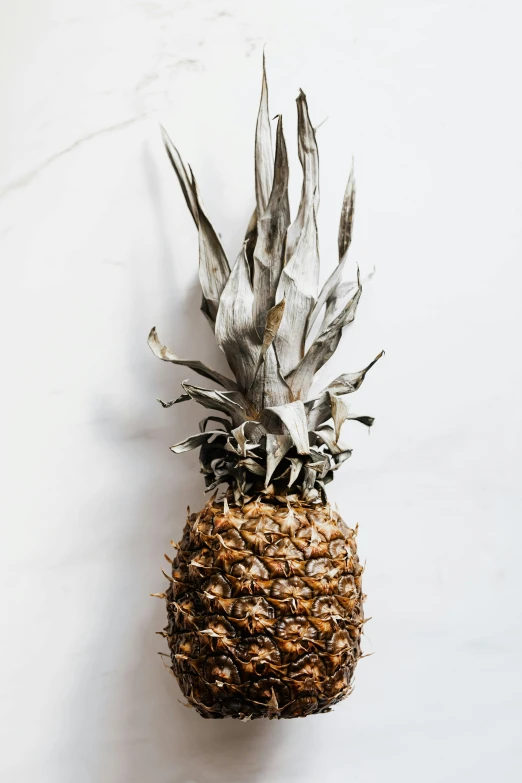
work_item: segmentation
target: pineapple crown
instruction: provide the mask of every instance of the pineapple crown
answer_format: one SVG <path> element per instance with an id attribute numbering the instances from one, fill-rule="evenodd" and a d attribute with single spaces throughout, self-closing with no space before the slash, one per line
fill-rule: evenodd
<path id="1" fill-rule="evenodd" d="M 165 407 L 192 400 L 225 416 L 210 415 L 200 422 L 200 431 L 170 448 L 176 454 L 200 447 L 200 463 L 208 492 L 226 482 L 238 503 L 261 492 L 290 500 L 295 496 L 309 503 L 325 500 L 324 486 L 352 452 L 339 438 L 343 422 L 354 419 L 370 428 L 374 419 L 351 414 L 344 398 L 359 388 L 367 373 L 383 353 L 358 372 L 342 374 L 313 399 L 306 399 L 315 374 L 336 351 L 344 328 L 353 322 L 362 291 L 359 272 L 355 281 L 343 282 L 343 273 L 352 236 L 355 196 L 353 164 L 343 199 L 338 236 L 339 263 L 318 294 L 319 259 L 316 215 L 319 207 L 319 164 L 315 130 L 310 121 L 306 97 L 301 90 L 297 99 L 298 121 L 298 155 L 304 173 L 298 214 L 291 222 L 288 195 L 289 169 L 281 115 L 277 119 L 275 159 L 273 153 L 264 57 L 262 88 L 255 137 L 255 177 L 256 205 L 241 249 L 232 269 L 217 235 L 204 210 L 194 175 L 162 128 L 165 147 L 198 230 L 199 246 L 199 277 L 203 294 L 201 307 L 236 379 L 226 377 L 196 360 L 182 360 L 160 341 L 154 327 L 149 334 L 149 347 L 161 360 L 188 367 L 224 390 L 202 388 L 183 381 L 183 394 L 169 402 L 160 402 Z"/>

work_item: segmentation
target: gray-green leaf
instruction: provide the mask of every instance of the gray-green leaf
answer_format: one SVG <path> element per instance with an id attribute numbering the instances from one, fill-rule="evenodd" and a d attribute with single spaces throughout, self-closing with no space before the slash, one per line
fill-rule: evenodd
<path id="1" fill-rule="evenodd" d="M 177 365 L 189 367 L 202 376 L 214 382 L 228 390 L 237 391 L 238 387 L 234 381 L 211 369 L 199 361 L 195 360 L 185 360 L 181 359 L 168 348 L 160 342 L 154 326 L 149 333 L 148 344 L 154 355 L 164 361 L 170 362 Z"/>
<path id="2" fill-rule="evenodd" d="M 288 186 L 289 170 L 281 117 L 278 117 L 275 169 L 272 191 L 265 212 L 258 214 L 257 229 L 257 238 L 253 258 L 253 278 L 255 297 L 255 322 L 260 334 L 264 328 L 267 311 L 274 305 L 276 292 L 284 262 L 284 254 L 287 228 L 290 222 L 290 214 L 288 198 Z"/>
<path id="3" fill-rule="evenodd" d="M 254 296 L 249 275 L 248 263 L 244 247 L 243 247 L 230 274 L 228 281 L 223 291 L 217 316 L 215 329 L 216 341 L 225 354 L 228 362 L 241 388 L 248 389 L 251 385 L 255 375 L 260 349 L 260 341 L 256 331 L 253 319 Z"/>
<path id="4" fill-rule="evenodd" d="M 273 160 L 271 131 L 268 102 L 268 92 L 265 57 L 263 53 L 263 67 L 262 88 L 255 135 L 255 179 L 257 210 L 258 217 L 264 213 L 269 200 L 272 187 L 273 173 Z"/>
<path id="5" fill-rule="evenodd" d="M 218 310 L 220 297 L 230 274 L 230 267 L 219 239 L 212 225 L 208 219 L 203 209 L 196 182 L 192 171 L 184 164 L 178 151 L 171 141 L 164 129 L 162 129 L 164 143 L 170 160 L 178 178 L 188 206 L 198 229 L 199 247 L 199 277 L 205 301 L 205 311 L 210 321 L 214 323 Z"/>
<path id="6" fill-rule="evenodd" d="M 292 372 L 287 376 L 287 380 L 294 393 L 300 391 L 303 396 L 307 394 L 315 374 L 331 357 L 337 348 L 341 338 L 343 328 L 354 320 L 362 290 L 360 283 L 357 291 L 340 313 L 315 339 L 303 358 Z"/>
<path id="7" fill-rule="evenodd" d="M 285 426 L 294 443 L 299 454 L 309 454 L 310 450 L 305 407 L 301 399 L 284 405 L 267 407 L 263 413 L 269 422 L 270 415 L 276 416 Z M 267 429 L 271 429 L 267 424 Z"/>
<path id="8" fill-rule="evenodd" d="M 296 101 L 298 113 L 298 152 L 303 172 L 303 178 L 300 203 L 298 213 L 295 220 L 288 230 L 287 249 L 286 257 L 288 262 L 296 250 L 300 238 L 313 202 L 316 215 L 319 207 L 319 158 L 315 132 L 310 120 L 305 93 L 301 90 Z"/>
<path id="9" fill-rule="evenodd" d="M 191 385 L 187 382 L 183 382 L 182 386 L 190 397 L 197 402 L 207 408 L 218 410 L 227 414 L 231 417 L 234 426 L 239 426 L 243 421 L 248 420 L 246 399 L 238 392 L 221 392 L 214 390 L 209 390 Z"/>
<path id="10" fill-rule="evenodd" d="M 304 353 L 307 322 L 317 294 L 319 271 L 319 255 L 316 217 L 314 207 L 311 203 L 305 225 L 294 253 L 282 271 L 276 295 L 277 300 L 286 299 L 285 313 L 276 338 L 275 344 L 284 377 L 294 369 L 302 358 Z"/>
<path id="11" fill-rule="evenodd" d="M 220 430 L 218 431 L 209 431 L 191 436 L 180 442 L 170 447 L 170 450 L 176 453 L 182 453 L 196 448 L 207 442 L 212 436 L 226 437 L 228 434 Z"/>

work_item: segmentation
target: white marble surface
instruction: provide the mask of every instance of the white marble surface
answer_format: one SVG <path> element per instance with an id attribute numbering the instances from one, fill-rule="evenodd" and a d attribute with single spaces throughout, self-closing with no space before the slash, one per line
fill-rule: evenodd
<path id="1" fill-rule="evenodd" d="M 512 783 L 521 779 L 521 412 L 520 311 L 522 224 L 521 10 L 508 0 L 343 0 L 198 0 L 4 0 L 0 5 L 1 174 L 0 227 L 4 449 L 1 567 L 3 594 L 0 774 L 5 783 L 306 783 L 317 781 L 424 783 Z M 206 722 L 179 703 L 180 693 L 157 657 L 164 608 L 147 594 L 162 588 L 162 553 L 181 530 L 186 505 L 200 506 L 202 485 L 193 455 L 173 457 L 167 445 L 191 431 L 199 412 L 162 411 L 154 398 L 175 394 L 186 372 L 154 361 L 144 341 L 152 324 L 178 352 L 225 366 L 198 311 L 195 230 L 161 146 L 157 121 L 163 122 L 195 168 L 210 212 L 230 253 L 235 251 L 253 203 L 252 148 L 263 42 L 267 47 L 272 112 L 283 112 L 292 155 L 294 197 L 299 186 L 293 126 L 297 88 L 306 90 L 314 123 L 329 118 L 319 131 L 322 176 L 321 249 L 326 270 L 334 263 L 336 224 L 351 154 L 356 158 L 359 189 L 353 254 L 364 270 L 378 269 L 365 291 L 358 321 L 322 378 L 360 367 L 383 346 L 388 353 L 358 394 L 358 409 L 378 417 L 373 433 L 350 432 L 356 450 L 332 493 L 349 522 L 360 522 L 360 548 L 367 562 L 367 652 L 376 652 L 358 668 L 354 695 L 330 715 L 299 721 L 255 723 Z"/>

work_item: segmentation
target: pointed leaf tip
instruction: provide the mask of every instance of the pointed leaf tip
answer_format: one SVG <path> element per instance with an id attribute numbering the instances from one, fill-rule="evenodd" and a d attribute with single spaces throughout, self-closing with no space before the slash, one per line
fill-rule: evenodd
<path id="1" fill-rule="evenodd" d="M 187 204 L 198 229 L 199 247 L 199 276 L 205 302 L 204 312 L 212 323 L 215 321 L 220 297 L 230 273 L 230 266 L 220 241 L 202 206 L 197 184 L 190 166 L 186 166 L 176 148 L 162 127 L 163 137 L 167 153 L 178 179 Z"/>
<path id="2" fill-rule="evenodd" d="M 268 88 L 266 74 L 266 59 L 263 52 L 262 87 L 256 127 L 255 146 L 255 178 L 257 209 L 258 216 L 264 213 L 270 197 L 273 178 L 273 162 L 272 141 L 268 102 Z"/>
<path id="3" fill-rule="evenodd" d="M 355 208 L 356 189 L 355 185 L 354 162 L 352 157 L 352 164 L 344 195 L 340 219 L 338 237 L 338 243 L 339 261 L 341 262 L 349 249 L 352 239 L 353 223 Z"/>

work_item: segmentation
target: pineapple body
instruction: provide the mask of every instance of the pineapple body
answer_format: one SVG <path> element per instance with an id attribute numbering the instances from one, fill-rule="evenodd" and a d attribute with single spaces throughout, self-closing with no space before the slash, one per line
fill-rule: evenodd
<path id="1" fill-rule="evenodd" d="M 209 502 L 200 513 L 189 516 L 172 567 L 172 581 L 166 595 L 168 622 L 165 632 L 171 652 L 172 669 L 188 702 L 205 718 L 291 718 L 326 712 L 349 692 L 354 668 L 361 654 L 360 642 L 363 620 L 362 568 L 357 557 L 355 534 L 327 505 L 312 505 L 266 497 L 240 506 Z"/>

